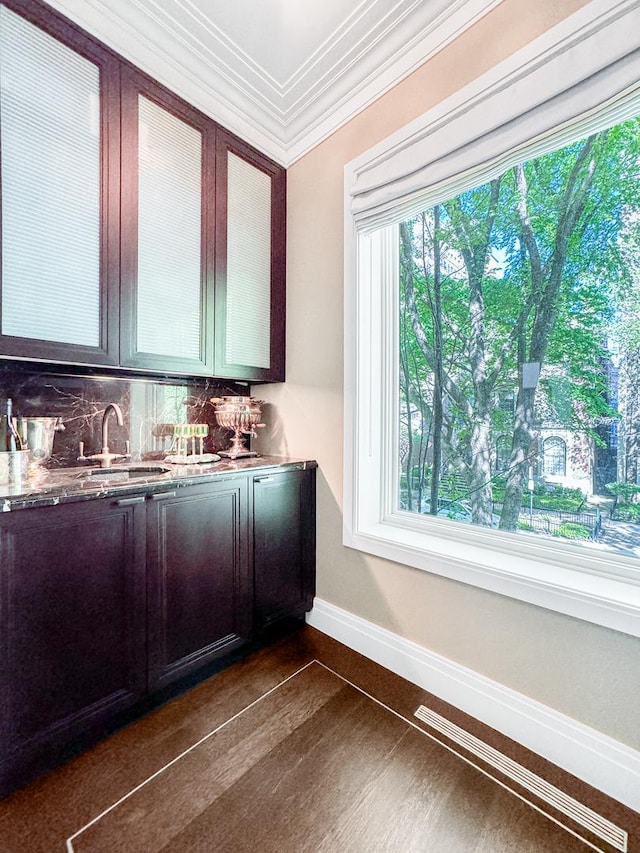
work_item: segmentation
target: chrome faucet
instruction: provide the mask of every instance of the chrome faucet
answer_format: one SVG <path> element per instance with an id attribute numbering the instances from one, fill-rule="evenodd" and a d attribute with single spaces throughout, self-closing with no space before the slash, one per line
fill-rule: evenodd
<path id="1" fill-rule="evenodd" d="M 99 461 L 102 468 L 109 468 L 114 460 L 127 458 L 130 456 L 129 447 L 129 441 L 126 441 L 126 454 L 111 453 L 108 443 L 108 428 L 109 416 L 112 412 L 116 418 L 116 422 L 118 426 L 123 426 L 123 418 L 122 411 L 119 405 L 115 403 L 108 403 L 104 410 L 102 421 L 102 446 L 100 454 L 84 455 L 84 442 L 80 442 L 78 461 Z"/>
<path id="2" fill-rule="evenodd" d="M 118 426 L 123 426 L 123 417 L 121 409 L 117 403 L 109 403 L 105 408 L 102 420 L 102 448 L 101 453 L 107 455 L 109 454 L 108 439 L 108 425 L 109 415 L 112 411 L 116 417 L 116 422 Z"/>

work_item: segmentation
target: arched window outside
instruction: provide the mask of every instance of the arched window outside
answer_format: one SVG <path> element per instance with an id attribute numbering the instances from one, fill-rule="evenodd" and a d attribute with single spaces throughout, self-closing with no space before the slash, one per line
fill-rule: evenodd
<path id="1" fill-rule="evenodd" d="M 564 440 L 558 437 L 550 437 L 545 440 L 543 446 L 543 471 L 544 475 L 561 476 L 566 475 L 566 444 Z"/>

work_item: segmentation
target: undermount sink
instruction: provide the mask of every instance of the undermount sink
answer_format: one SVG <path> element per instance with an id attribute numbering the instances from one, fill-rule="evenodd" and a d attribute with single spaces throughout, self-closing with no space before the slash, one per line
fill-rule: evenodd
<path id="1" fill-rule="evenodd" d="M 168 466 L 156 464 L 135 464 L 126 466 L 114 466 L 110 468 L 100 468 L 90 469 L 84 472 L 82 476 L 91 478 L 120 479 L 147 478 L 152 476 L 166 474 L 172 470 Z"/>

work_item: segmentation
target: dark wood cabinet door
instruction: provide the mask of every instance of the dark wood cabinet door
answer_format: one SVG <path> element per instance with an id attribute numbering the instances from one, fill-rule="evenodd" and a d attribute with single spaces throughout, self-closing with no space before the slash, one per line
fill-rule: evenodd
<path id="1" fill-rule="evenodd" d="M 219 129 L 217 135 L 216 177 L 215 328 L 215 376 L 254 381 L 285 381 L 286 239 L 286 171 L 225 130 Z"/>
<path id="2" fill-rule="evenodd" d="M 122 366 L 188 375 L 213 375 L 214 310 L 213 298 L 214 276 L 213 264 L 215 201 L 215 147 L 216 125 L 195 109 L 132 67 L 124 66 L 122 73 L 122 156 L 121 239 L 122 281 L 120 325 L 121 343 L 120 359 Z"/>
<path id="3" fill-rule="evenodd" d="M 149 688 L 157 689 L 242 645 L 249 637 L 251 629 L 251 592 L 248 556 L 247 507 L 247 477 L 152 495 L 148 503 L 149 613 Z"/>
<path id="4" fill-rule="evenodd" d="M 2 126 L 0 227 L 2 266 L 0 273 L 0 355 L 32 360 L 107 365 L 118 364 L 120 107 L 119 59 L 99 43 L 43 5 L 25 0 L 4 0 L 0 8 L 0 51 L 3 63 L 3 85 L 0 100 L 0 122 Z"/>
<path id="5" fill-rule="evenodd" d="M 130 706 L 143 695 L 146 681 L 144 550 L 145 546 L 143 498 L 121 502 L 102 500 L 20 511 L 0 516 L 0 634 L 1 730 L 0 789 L 6 791 L 40 763 L 56 763 L 73 740 L 92 731 L 118 711 Z"/>
<path id="6" fill-rule="evenodd" d="M 312 607 L 315 590 L 315 469 L 259 475 L 253 477 L 253 505 L 255 616 L 258 626 L 263 626 L 285 617 L 300 617 Z"/>

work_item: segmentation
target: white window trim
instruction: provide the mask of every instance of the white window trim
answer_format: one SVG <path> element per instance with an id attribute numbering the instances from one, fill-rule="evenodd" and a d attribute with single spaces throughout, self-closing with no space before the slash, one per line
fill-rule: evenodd
<path id="1" fill-rule="evenodd" d="M 397 510 L 398 464 L 397 460 L 398 388 L 397 341 L 398 315 L 398 253 L 397 224 L 371 233 L 358 232 L 351 210 L 350 190 L 358 173 L 386 151 L 401 145 L 416 130 L 416 121 L 347 165 L 345 172 L 345 374 L 344 544 L 362 551 L 629 634 L 640 637 L 640 562 L 596 546 L 584 547 L 456 523 Z M 532 58 L 534 50 L 541 53 L 569 38 L 573 28 L 564 23 L 435 109 L 439 116 L 464 110 L 464 104 L 494 90 Z M 594 2 L 581 11 L 581 17 L 602 10 L 602 2 Z M 425 125 L 433 119 L 433 110 L 421 118 Z"/>

